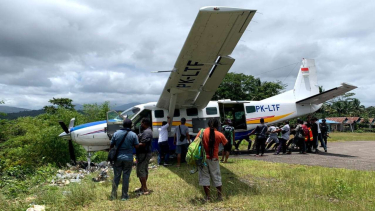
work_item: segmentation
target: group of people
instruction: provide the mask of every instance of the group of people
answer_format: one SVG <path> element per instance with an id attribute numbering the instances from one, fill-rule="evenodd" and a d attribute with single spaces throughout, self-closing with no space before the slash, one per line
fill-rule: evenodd
<path id="1" fill-rule="evenodd" d="M 324 118 L 322 121 L 322 125 L 318 123 L 317 118 L 312 118 L 312 119 L 305 122 L 304 122 L 300 119 L 297 120 L 297 124 L 298 124 L 295 129 L 295 142 L 298 145 L 300 153 L 305 154 L 308 152 L 318 152 L 318 141 L 320 141 L 321 145 L 321 147 L 323 147 L 325 152 L 327 152 L 327 145 L 328 131 L 328 127 Z"/>
<path id="2" fill-rule="evenodd" d="M 151 123 L 149 119 L 145 118 L 141 122 L 142 133 L 137 136 L 131 129 L 132 121 L 128 119 L 123 120 L 123 129 L 116 131 L 111 140 L 111 149 L 116 146 L 118 150 L 118 155 L 116 160 L 113 165 L 114 173 L 114 177 L 111 195 L 111 199 L 117 199 L 117 190 L 122 174 L 123 178 L 121 200 L 127 200 L 129 197 L 128 193 L 129 185 L 129 180 L 132 169 L 133 161 L 133 148 L 136 148 L 136 157 L 137 161 L 136 168 L 137 176 L 142 186 L 134 191 L 141 195 L 146 195 L 150 193 L 147 187 L 148 173 L 148 165 L 152 156 L 151 146 L 152 136 Z M 229 146 L 227 138 L 219 130 L 219 120 L 214 118 L 208 121 L 208 126 L 203 132 L 202 142 L 206 153 L 206 165 L 199 169 L 199 185 L 203 186 L 206 195 L 206 199 L 210 200 L 210 181 L 212 180 L 218 191 L 218 199 L 222 199 L 222 188 L 219 160 L 219 145 L 222 144 L 229 152 Z M 181 124 L 175 129 L 174 143 L 176 147 L 178 166 L 180 166 L 181 162 L 185 156 L 188 148 L 190 137 L 188 128 L 185 124 L 187 119 L 181 118 Z M 162 127 L 159 130 L 159 142 L 158 140 L 159 149 L 158 164 L 169 165 L 168 160 L 169 155 L 168 134 L 167 130 L 172 121 L 168 116 L 168 121 L 162 123 Z M 230 148 L 234 138 L 234 128 L 231 128 L 227 125 L 231 135 Z"/>
<path id="3" fill-rule="evenodd" d="M 140 194 L 148 195 L 149 193 L 147 186 L 148 172 L 148 165 L 152 155 L 151 143 L 153 139 L 150 119 L 144 118 L 141 122 L 141 127 L 144 131 L 137 136 L 131 129 L 132 121 L 126 118 L 123 122 L 123 128 L 115 133 L 112 138 L 110 148 L 117 147 L 119 152 L 116 160 L 113 165 L 114 175 L 111 197 L 113 199 L 117 198 L 117 189 L 122 173 L 123 177 L 122 195 L 121 200 L 128 200 L 129 177 L 132 170 L 133 160 L 133 148 L 136 148 L 136 157 L 137 161 L 136 168 L 141 187 L 135 190 Z M 275 143 L 275 154 L 286 154 L 289 145 L 293 143 L 299 147 L 300 153 L 313 152 L 318 152 L 318 139 L 323 147 L 327 153 L 327 146 L 328 128 L 324 119 L 322 124 L 318 123 L 316 118 L 312 118 L 311 120 L 304 123 L 299 118 L 297 121 L 298 125 L 292 130 L 287 120 L 282 127 L 268 126 L 264 123 L 264 119 L 260 118 L 260 124 L 256 128 L 247 135 L 257 135 L 253 146 L 257 147 L 255 156 L 263 156 L 266 148 L 266 144 L 270 145 Z M 202 142 L 206 153 L 206 164 L 202 168 L 198 168 L 199 174 L 199 185 L 203 186 L 207 200 L 211 200 L 210 191 L 210 181 L 212 180 L 218 192 L 218 199 L 222 200 L 222 186 L 219 159 L 220 145 L 224 146 L 221 161 L 226 163 L 229 157 L 233 144 L 237 150 L 241 140 L 236 142 L 234 129 L 229 119 L 225 120 L 224 125 L 219 129 L 219 121 L 216 117 L 208 120 L 208 127 L 203 130 Z M 185 125 L 186 119 L 182 117 L 180 125 L 175 128 L 174 143 L 176 145 L 177 163 L 177 167 L 180 166 L 187 152 L 190 141 L 189 128 Z M 171 124 L 171 120 L 168 116 L 168 121 L 163 122 L 159 130 L 159 136 L 158 145 L 159 147 L 158 164 L 166 166 L 170 165 L 169 160 L 168 128 Z M 294 139 L 289 139 L 291 133 L 294 133 Z M 250 150 L 251 140 L 249 139 L 249 145 L 248 149 Z M 199 138 L 201 131 L 197 135 Z M 122 141 L 123 145 L 119 146 Z"/>
<path id="4" fill-rule="evenodd" d="M 146 195 L 150 193 L 149 192 L 147 187 L 148 173 L 148 165 L 152 155 L 151 143 L 153 137 L 151 127 L 151 122 L 149 118 L 144 118 L 141 122 L 141 127 L 144 131 L 138 135 L 131 131 L 132 121 L 129 119 L 125 119 L 123 122 L 123 129 L 116 131 L 112 137 L 111 142 L 110 149 L 116 146 L 118 151 L 116 160 L 113 165 L 114 173 L 114 178 L 112 186 L 111 199 L 117 199 L 117 190 L 121 176 L 123 176 L 122 189 L 122 193 L 121 200 L 127 200 L 129 197 L 128 193 L 129 185 L 129 180 L 133 165 L 133 149 L 136 148 L 136 157 L 137 161 L 136 168 L 137 177 L 138 177 L 141 185 L 142 186 L 134 191 L 138 193 Z"/>

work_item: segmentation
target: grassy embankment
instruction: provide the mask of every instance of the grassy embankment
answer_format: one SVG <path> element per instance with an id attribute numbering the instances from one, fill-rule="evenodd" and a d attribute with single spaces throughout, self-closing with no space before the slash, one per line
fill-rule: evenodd
<path id="1" fill-rule="evenodd" d="M 225 197 L 223 202 L 214 201 L 207 203 L 202 203 L 203 193 L 202 188 L 198 186 L 198 174 L 190 174 L 188 166 L 184 165 L 180 168 L 173 166 L 167 168 L 163 167 L 150 170 L 149 183 L 149 188 L 153 191 L 150 195 L 137 197 L 134 193 L 130 194 L 131 199 L 127 201 L 110 201 L 111 180 L 101 183 L 94 183 L 88 175 L 82 184 L 71 184 L 65 187 L 58 187 L 45 185 L 33 188 L 33 195 L 23 196 L 13 200 L 6 200 L 0 195 L 0 204 L 1 210 L 25 210 L 30 203 L 45 204 L 48 210 L 173 210 L 190 210 L 194 209 L 203 210 L 215 209 L 222 210 L 228 209 L 243 210 L 375 210 L 375 172 L 328 168 L 312 166 L 292 165 L 249 160 L 233 159 L 231 163 L 221 164 L 223 187 Z M 131 175 L 130 190 L 137 188 L 139 184 L 134 169 Z M 216 190 L 213 190 L 213 195 L 216 196 Z M 118 195 L 121 191 L 120 185 Z"/>

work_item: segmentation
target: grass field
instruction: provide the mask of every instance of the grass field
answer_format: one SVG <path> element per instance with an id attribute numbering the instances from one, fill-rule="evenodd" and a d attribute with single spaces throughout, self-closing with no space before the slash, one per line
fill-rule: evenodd
<path id="1" fill-rule="evenodd" d="M 331 133 L 329 134 L 330 138 L 328 138 L 328 145 L 329 143 L 329 142 L 356 141 L 375 141 L 375 133 L 361 133 L 341 132 L 334 132 L 336 133 Z M 241 150 L 247 150 L 248 142 L 247 142 L 244 140 L 243 140 L 239 148 Z M 253 135 L 249 137 L 251 138 L 250 139 L 254 141 L 255 140 L 255 136 Z M 289 137 L 293 138 L 293 134 Z M 254 144 L 254 143 L 255 142 L 251 143 Z"/>
<path id="2" fill-rule="evenodd" d="M 46 206 L 48 210 L 331 210 L 375 210 L 375 171 L 361 171 L 286 164 L 247 160 L 234 159 L 229 163 L 221 164 L 224 198 L 223 202 L 215 201 L 206 203 L 202 201 L 204 194 L 202 188 L 198 186 L 198 174 L 190 174 L 188 166 L 184 165 L 180 168 L 173 166 L 167 168 L 163 167 L 150 170 L 149 183 L 149 188 L 153 191 L 150 195 L 137 197 L 134 193 L 130 193 L 130 201 L 110 201 L 111 181 L 107 181 L 103 183 L 95 183 L 91 181 L 91 176 L 86 177 L 82 184 L 71 184 L 65 187 L 60 187 L 44 185 L 33 188 L 34 195 L 23 196 L 13 200 L 7 200 L 0 194 L 0 210 L 26 210 L 29 204 L 33 203 Z M 130 187 L 131 191 L 138 187 L 139 183 L 133 170 L 131 177 Z M 214 197 L 217 190 L 213 190 Z"/>
<path id="3" fill-rule="evenodd" d="M 329 133 L 330 138 L 328 138 L 328 142 L 341 141 L 375 141 L 375 133 L 362 133 L 340 132 Z"/>

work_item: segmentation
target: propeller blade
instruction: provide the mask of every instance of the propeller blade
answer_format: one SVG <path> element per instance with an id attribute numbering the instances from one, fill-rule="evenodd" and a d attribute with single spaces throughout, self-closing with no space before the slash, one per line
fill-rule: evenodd
<path id="1" fill-rule="evenodd" d="M 73 165 L 76 165 L 76 160 L 73 144 L 71 138 L 69 141 L 69 152 L 71 161 Z"/>
<path id="2" fill-rule="evenodd" d="M 59 123 L 62 128 L 66 134 L 69 134 L 69 131 L 67 127 L 63 121 L 59 121 Z"/>
<path id="3" fill-rule="evenodd" d="M 68 129 L 69 128 L 70 129 L 74 127 L 75 119 L 76 118 L 72 118 L 70 121 Z"/>

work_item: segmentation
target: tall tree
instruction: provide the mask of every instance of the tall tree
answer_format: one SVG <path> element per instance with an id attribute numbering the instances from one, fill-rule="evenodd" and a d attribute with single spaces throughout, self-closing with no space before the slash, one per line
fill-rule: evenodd
<path id="1" fill-rule="evenodd" d="M 261 82 L 260 79 L 250 75 L 246 75 L 242 73 L 228 73 L 220 85 L 213 97 L 213 100 L 225 99 L 238 100 L 261 100 L 275 95 L 280 93 L 287 86 L 279 81 L 275 82 Z"/>
<path id="2" fill-rule="evenodd" d="M 73 103 L 72 105 L 73 100 L 68 98 L 52 98 L 54 99 L 50 99 L 49 102 L 50 104 L 51 102 L 52 106 L 44 106 L 44 110 L 48 113 L 52 113 L 56 112 L 57 108 L 64 108 L 70 110 L 75 110 L 74 107 Z"/>

